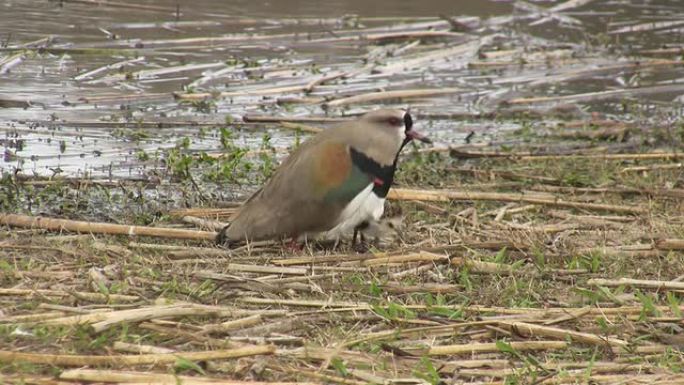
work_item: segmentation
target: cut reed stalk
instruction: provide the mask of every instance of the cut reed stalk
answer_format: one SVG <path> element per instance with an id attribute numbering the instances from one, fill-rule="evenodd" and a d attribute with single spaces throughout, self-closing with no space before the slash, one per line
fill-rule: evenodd
<path id="1" fill-rule="evenodd" d="M 69 231 L 90 234 L 103 234 L 137 236 L 149 236 L 167 238 L 202 240 L 214 240 L 216 236 L 215 232 L 200 231 L 179 229 L 149 227 L 145 226 L 120 225 L 116 224 L 78 221 L 13 214 L 2 214 L 0 217 L 0 225 L 19 227 L 34 229 L 42 229 L 52 231 Z"/>

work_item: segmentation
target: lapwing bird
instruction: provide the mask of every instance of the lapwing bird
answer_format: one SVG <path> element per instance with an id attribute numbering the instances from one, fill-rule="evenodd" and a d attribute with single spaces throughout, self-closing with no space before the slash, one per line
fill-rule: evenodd
<path id="1" fill-rule="evenodd" d="M 338 240 L 342 235 L 354 233 L 368 224 L 379 219 L 384 212 L 384 201 L 393 182 L 399 154 L 406 144 L 415 139 L 431 144 L 429 139 L 413 129 L 413 120 L 410 114 L 405 110 L 382 109 L 367 113 L 355 121 L 347 122 L 321 132 L 298 147 L 279 167 L 265 185 L 249 198 L 229 224 L 217 235 L 217 243 L 228 246 L 247 241 L 292 238 L 294 242 L 301 236 L 312 236 Z"/>

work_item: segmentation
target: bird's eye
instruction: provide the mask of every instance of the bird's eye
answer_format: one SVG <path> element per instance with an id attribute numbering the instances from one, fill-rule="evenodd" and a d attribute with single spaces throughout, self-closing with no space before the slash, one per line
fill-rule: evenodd
<path id="1" fill-rule="evenodd" d="M 402 120 L 396 117 L 391 117 L 388 119 L 388 123 L 393 126 L 399 126 L 402 124 Z"/>

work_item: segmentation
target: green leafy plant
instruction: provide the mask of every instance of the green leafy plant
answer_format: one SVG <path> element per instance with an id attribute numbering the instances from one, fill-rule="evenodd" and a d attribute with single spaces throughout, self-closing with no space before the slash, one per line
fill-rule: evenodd
<path id="1" fill-rule="evenodd" d="M 426 357 L 422 357 L 414 369 L 413 374 L 417 377 L 427 382 L 432 385 L 437 385 L 441 383 L 441 378 L 438 372 L 430 359 Z"/>

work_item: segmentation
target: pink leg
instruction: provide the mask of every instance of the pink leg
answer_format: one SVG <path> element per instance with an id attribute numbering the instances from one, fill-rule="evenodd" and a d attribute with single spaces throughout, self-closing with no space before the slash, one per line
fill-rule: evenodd
<path id="1" fill-rule="evenodd" d="M 285 244 L 286 249 L 290 252 L 293 253 L 297 253 L 302 251 L 303 249 L 303 245 L 298 243 L 297 240 L 298 236 L 293 236 L 290 241 Z"/>

